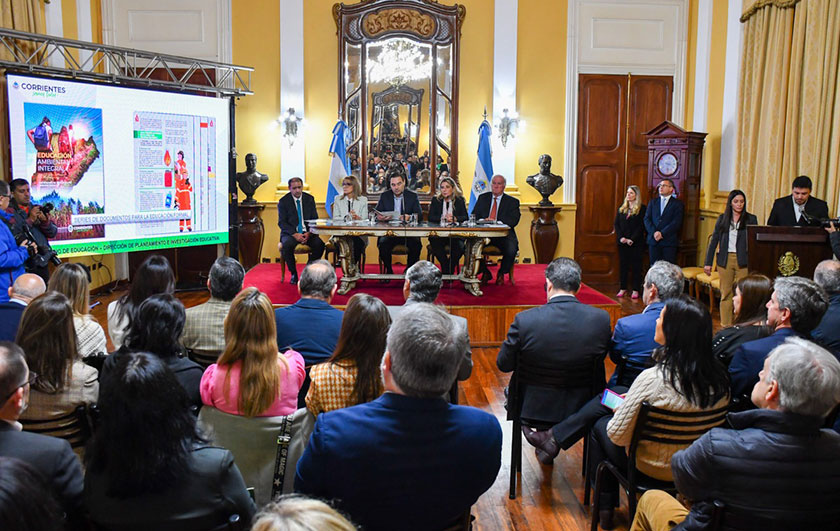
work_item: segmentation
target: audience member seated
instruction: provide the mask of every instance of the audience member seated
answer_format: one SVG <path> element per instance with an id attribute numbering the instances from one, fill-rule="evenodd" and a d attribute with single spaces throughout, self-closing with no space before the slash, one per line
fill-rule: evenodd
<path id="1" fill-rule="evenodd" d="M 743 343 L 735 352 L 729 365 L 732 398 L 741 401 L 739 408 L 751 406 L 746 398 L 758 378 L 758 374 L 768 353 L 791 336 L 796 336 L 808 338 L 810 333 L 820 322 L 828 307 L 828 297 L 823 289 L 811 280 L 795 277 L 777 277 L 774 282 L 774 290 L 767 305 L 767 323 L 774 332 L 767 337 Z"/>
<path id="2" fill-rule="evenodd" d="M 210 365 L 201 378 L 201 396 L 203 403 L 227 413 L 249 417 L 289 416 L 296 411 L 298 393 L 305 379 L 304 361 L 299 353 L 290 349 L 281 354 L 277 349 L 275 324 L 272 305 L 267 296 L 253 286 L 241 292 L 233 301 L 228 316 L 224 322 L 225 348 L 217 363 Z"/>
<path id="3" fill-rule="evenodd" d="M 83 505 L 83 478 L 81 466 L 68 441 L 59 438 L 21 431 L 21 426 L 18 420 L 21 414 L 27 407 L 31 386 L 37 375 L 29 371 L 21 347 L 9 342 L 0 342 L 0 401 L 0 453 L 2 457 L 22 460 L 35 469 L 46 482 L 67 515 L 70 523 L 80 519 Z M 0 485 L 10 480 L 5 469 L 0 465 Z M 0 517 L 0 529 L 20 529 L 19 527 L 8 525 Z M 37 488 L 38 499 L 46 494 L 47 489 Z M 22 494 L 24 487 L 20 490 L 11 489 Z M 23 512 L 23 506 L 14 510 Z M 0 491 L 9 492 L 1 486 Z M 36 485 L 26 482 L 31 488 Z M 41 527 L 30 528 L 39 531 Z M 3 513 L 7 515 L 4 504 Z"/>
<path id="4" fill-rule="evenodd" d="M 430 262 L 422 259 L 406 270 L 403 294 L 405 301 L 404 306 L 389 306 L 388 310 L 392 319 L 396 318 L 402 309 L 415 303 L 428 303 L 432 304 L 436 301 L 442 286 L 442 272 Z M 466 349 L 457 377 L 457 381 L 465 381 L 470 377 L 473 365 L 467 319 L 463 317 L 449 314 L 454 326 L 461 330 L 465 337 Z"/>
<path id="5" fill-rule="evenodd" d="M 829 233 L 829 240 L 832 251 L 836 259 L 840 260 L 840 227 L 835 226 L 834 222 L 830 222 L 828 227 L 824 229 Z"/>
<path id="6" fill-rule="evenodd" d="M 0 457 L 0 529 L 19 531 L 60 531 L 71 526 L 65 526 L 61 508 L 44 477 L 34 468 L 25 462 L 14 458 Z"/>
<path id="7" fill-rule="evenodd" d="M 382 301 L 373 296 L 360 293 L 351 297 L 345 309 L 336 350 L 327 362 L 311 367 L 311 384 L 306 396 L 306 406 L 314 415 L 372 401 L 383 393 L 380 365 L 391 320 L 388 310 Z"/>
<path id="8" fill-rule="evenodd" d="M 14 341 L 22 315 L 29 302 L 46 291 L 46 285 L 41 277 L 34 274 L 27 273 L 19 276 L 8 290 L 9 301 L 0 303 L 0 341 Z"/>
<path id="9" fill-rule="evenodd" d="M 534 367 L 561 368 L 565 365 L 590 361 L 594 369 L 596 362 L 605 358 L 610 340 L 610 318 L 606 311 L 579 302 L 575 295 L 581 286 L 581 268 L 573 259 L 562 257 L 554 260 L 545 268 L 547 304 L 517 313 L 497 356 L 497 367 L 503 372 L 513 372 L 520 360 Z M 521 411 L 523 421 L 534 421 L 540 423 L 558 423 L 577 411 L 592 397 L 589 382 L 581 387 L 558 389 L 529 385 L 525 390 Z M 603 388 L 604 376 L 602 371 L 599 377 Z"/>
<path id="10" fill-rule="evenodd" d="M 263 507 L 255 517 L 251 531 L 309 531 L 318 530 L 341 531 L 355 531 L 356 527 L 344 516 L 323 501 L 296 494 L 280 496 L 277 500 Z"/>
<path id="11" fill-rule="evenodd" d="M 453 329 L 448 314 L 433 305 L 415 304 L 405 309 L 391 326 L 381 367 L 386 394 L 371 402 L 319 415 L 307 448 L 297 466 L 295 491 L 315 497 L 340 500 L 338 507 L 347 513 L 353 521 L 369 531 L 398 529 L 407 530 L 443 529 L 457 521 L 493 483 L 500 468 L 502 433 L 498 422 L 492 415 L 474 408 L 448 404 L 441 396 L 448 390 L 458 370 L 464 349 L 464 336 Z"/>
<path id="12" fill-rule="evenodd" d="M 620 469 L 627 469 L 626 447 L 630 445 L 641 405 L 645 400 L 655 407 L 677 412 L 703 412 L 726 407 L 729 402 L 728 380 L 725 367 L 711 354 L 712 320 L 707 308 L 685 295 L 667 302 L 656 322 L 656 340 L 664 346 L 654 351 L 656 365 L 642 372 L 626 393 L 624 402 L 617 408 L 612 416 L 601 417 L 593 427 L 594 444 L 590 447 L 590 468 L 586 479 L 594 483 L 596 468 L 601 461 L 609 460 Z M 680 446 L 649 441 L 640 441 L 636 455 L 636 470 L 655 479 L 672 481 L 671 457 Z M 612 529 L 613 507 L 618 505 L 618 484 L 612 475 L 606 473 L 603 477 L 600 512 L 601 526 L 605 529 Z M 692 442 L 689 434 L 685 448 Z"/>
<path id="13" fill-rule="evenodd" d="M 72 413 L 79 405 L 96 403 L 99 389 L 97 370 L 85 364 L 78 354 L 72 307 L 68 299 L 63 294 L 50 291 L 34 299 L 23 314 L 16 342 L 24 351 L 28 367 L 37 375 L 31 389 L 28 408 L 20 417 L 26 420 L 48 420 Z"/>
<path id="14" fill-rule="evenodd" d="M 217 358 L 225 348 L 224 322 L 233 300 L 242 288 L 245 272 L 243 266 L 236 260 L 227 256 L 223 256 L 218 258 L 210 268 L 207 284 L 211 297 L 206 303 L 186 309 L 186 317 L 184 329 L 180 342 L 184 347 L 205 358 Z"/>
<path id="15" fill-rule="evenodd" d="M 336 275 L 332 265 L 327 260 L 318 260 L 307 265 L 301 274 L 298 289 L 301 297 L 295 304 L 274 310 L 277 333 L 277 344 L 280 350 L 294 349 L 302 355 L 307 369 L 330 358 L 335 350 L 341 327 L 343 312 L 331 306 L 330 302 L 337 289 Z M 309 384 L 308 372 L 298 400 L 298 407 L 305 407 L 304 401 Z"/>
<path id="16" fill-rule="evenodd" d="M 172 372 L 158 356 L 140 352 L 108 357 L 114 361 L 108 372 L 103 373 L 100 402 L 100 421 L 86 455 L 85 499 L 92 521 L 108 530 L 204 530 L 221 526 L 233 514 L 239 515 L 244 525 L 248 524 L 256 510 L 231 453 L 227 450 L 210 446 L 203 440 L 197 429 L 195 417 L 190 413 L 188 396 Z"/>
<path id="17" fill-rule="evenodd" d="M 684 285 L 682 270 L 672 263 L 662 260 L 655 263 L 647 272 L 643 287 L 642 298 L 646 305 L 642 313 L 625 317 L 617 320 L 611 343 L 610 357 L 617 365 L 607 387 L 617 394 L 625 393 L 638 375 L 652 364 L 651 353 L 661 345 L 655 341 L 656 322 L 666 302 L 680 296 Z M 599 418 L 611 414 L 612 410 L 601 404 L 601 392 L 576 412 L 546 431 L 524 430 L 526 438 L 536 449 L 537 458 L 542 464 L 550 465 L 561 450 L 569 449 L 588 433 Z"/>
<path id="18" fill-rule="evenodd" d="M 107 357 L 103 366 L 103 374 L 112 369 L 117 360 L 130 352 L 146 352 L 156 355 L 171 369 L 177 380 L 186 392 L 190 405 L 199 408 L 202 404 L 199 390 L 203 369 L 185 356 L 178 340 L 182 333 L 185 320 L 185 312 L 183 304 L 171 294 L 163 294 L 153 295 L 141 303 L 134 313 L 131 327 L 128 331 L 125 344 L 120 350 Z"/>
<path id="19" fill-rule="evenodd" d="M 817 342 L 840 358 L 840 262 L 833 260 L 824 260 L 817 265 L 814 274 L 814 282 L 825 290 L 829 298 L 828 308 L 819 325 L 813 330 L 811 336 Z"/>
<path id="20" fill-rule="evenodd" d="M 77 348 L 79 356 L 83 358 L 93 355 L 107 353 L 107 347 L 105 334 L 100 324 L 89 314 L 90 304 L 89 283 L 86 271 L 80 264 L 65 262 L 54 271 L 50 278 L 48 286 L 50 291 L 55 291 L 64 295 L 69 299 L 73 310 L 73 318 L 76 335 Z"/>
<path id="21" fill-rule="evenodd" d="M 713 338 L 713 354 L 728 367 L 735 351 L 743 343 L 766 337 L 770 333 L 770 329 L 766 326 L 767 314 L 767 306 L 773 290 L 772 280 L 762 274 L 753 274 L 743 278 L 736 283 L 733 297 L 734 325 L 720 330 Z"/>
<path id="22" fill-rule="evenodd" d="M 674 481 L 681 494 L 693 502 L 690 511 L 669 495 L 661 491 L 650 491 L 641 498 L 631 530 L 668 530 L 680 523 L 680 529 L 706 529 L 710 527 L 714 500 L 743 512 L 772 520 L 780 525 L 773 529 L 827 529 L 836 527 L 836 513 L 824 525 L 810 526 L 801 520 L 837 507 L 836 500 L 840 484 L 840 435 L 821 428 L 827 415 L 840 401 L 840 363 L 827 351 L 804 339 L 790 337 L 767 356 L 750 399 L 761 409 L 728 414 L 728 428 L 713 428 L 685 450 L 676 453 L 671 460 Z"/>
<path id="23" fill-rule="evenodd" d="M 450 176 L 440 180 L 438 193 L 431 200 L 428 219 L 430 225 L 451 226 L 466 221 L 468 217 L 467 209 L 462 192 L 455 181 Z M 429 236 L 429 243 L 432 253 L 441 265 L 441 269 L 445 275 L 452 274 L 463 256 L 465 243 L 463 238 L 440 236 Z M 446 250 L 446 245 L 450 246 L 449 254 Z"/>
<path id="24" fill-rule="evenodd" d="M 108 305 L 107 314 L 108 333 L 114 348 L 118 349 L 123 346 L 126 334 L 132 323 L 136 310 L 149 296 L 162 293 L 174 294 L 175 280 L 173 272 L 167 259 L 159 255 L 151 255 L 137 269 L 131 279 L 131 286 L 128 292 Z"/>

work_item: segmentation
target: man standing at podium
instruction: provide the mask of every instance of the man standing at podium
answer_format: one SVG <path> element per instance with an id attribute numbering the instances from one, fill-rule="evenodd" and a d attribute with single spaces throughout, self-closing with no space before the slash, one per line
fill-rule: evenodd
<path id="1" fill-rule="evenodd" d="M 767 225 L 780 226 L 803 226 L 814 225 L 819 226 L 820 221 L 829 217 L 827 202 L 811 196 L 812 182 L 808 176 L 802 175 L 793 180 L 792 194 L 775 200 L 771 212 L 767 221 Z"/>

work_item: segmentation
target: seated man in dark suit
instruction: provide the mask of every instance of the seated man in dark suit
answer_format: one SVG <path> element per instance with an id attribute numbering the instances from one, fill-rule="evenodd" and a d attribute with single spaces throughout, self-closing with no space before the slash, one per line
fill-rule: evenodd
<path id="1" fill-rule="evenodd" d="M 444 529 L 454 525 L 493 483 L 500 468 L 502 433 L 496 417 L 474 408 L 448 404 L 441 396 L 448 390 L 458 371 L 465 347 L 463 335 L 451 325 L 450 316 L 434 305 L 418 303 L 405 307 L 389 329 L 386 352 L 382 361 L 382 375 L 386 393 L 371 402 L 318 415 L 309 443 L 297 465 L 295 491 L 316 497 L 337 500 L 338 508 L 348 513 L 353 522 L 368 531 L 387 530 L 421 530 Z"/>
<path id="2" fill-rule="evenodd" d="M 81 466 L 69 443 L 63 439 L 22 431 L 18 419 L 28 403 L 32 374 L 28 369 L 22 349 L 13 343 L 0 342 L 0 401 L 0 452 L 0 456 L 20 459 L 36 469 L 53 489 L 56 498 L 61 504 L 68 516 L 68 529 L 82 529 L 83 497 L 83 478 Z"/>
<path id="3" fill-rule="evenodd" d="M 478 219 L 493 220 L 499 221 L 511 227 L 510 233 L 503 237 L 491 238 L 489 245 L 496 246 L 502 253 L 502 260 L 497 273 L 497 284 L 504 284 L 504 274 L 509 274 L 513 266 L 518 250 L 518 240 L 514 229 L 520 220 L 520 204 L 519 200 L 503 193 L 506 187 L 506 179 L 500 175 L 495 175 L 491 181 L 491 191 L 479 195 L 474 206 L 471 211 Z M 493 278 L 485 262 L 482 261 L 482 282 L 488 282 Z"/>
<path id="4" fill-rule="evenodd" d="M 658 186 L 659 198 L 651 201 L 646 210 L 644 219 L 650 256 L 650 263 L 654 263 L 661 259 L 672 263 L 676 263 L 680 232 L 682 226 L 684 213 L 684 205 L 675 195 L 674 183 L 669 179 L 663 179 Z"/>
<path id="5" fill-rule="evenodd" d="M 824 260 L 817 265 L 814 274 L 814 282 L 825 290 L 829 298 L 828 309 L 817 327 L 811 333 L 813 340 L 840 358 L 840 262 L 833 260 Z"/>
<path id="6" fill-rule="evenodd" d="M 837 493 L 840 489 L 840 435 L 823 428 L 825 417 L 840 402 L 840 364 L 831 354 L 814 344 L 799 338 L 791 338 L 773 350 L 764 362 L 759 380 L 752 389 L 751 400 L 761 409 L 728 414 L 728 427 L 712 428 L 686 449 L 676 452 L 671 460 L 675 485 L 682 495 L 693 502 L 690 511 L 667 493 L 657 490 L 648 491 L 641 497 L 632 530 L 672 529 L 676 523 L 679 529 L 711 529 L 713 502 L 720 501 L 724 506 L 722 529 L 731 529 L 726 524 L 727 506 L 737 509 L 745 526 L 737 529 L 765 529 L 762 525 L 749 519 L 753 515 L 777 523 L 771 529 L 831 529 L 837 526 Z M 812 518 L 826 512 L 834 513 L 818 523 Z"/>
<path id="7" fill-rule="evenodd" d="M 835 225 L 832 221 L 825 229 L 829 234 L 829 239 L 831 248 L 834 255 L 836 259 L 840 260 L 840 227 L 835 226 Z"/>
<path id="8" fill-rule="evenodd" d="M 290 282 L 297 285 L 298 279 L 294 251 L 297 244 L 304 244 L 310 247 L 308 264 L 318 259 L 323 255 L 325 245 L 318 235 L 311 233 L 306 225 L 306 221 L 318 218 L 317 208 L 313 196 L 302 191 L 303 183 L 300 178 L 295 177 L 288 180 L 289 192 L 278 201 L 278 223 L 281 229 L 282 255 L 287 267 L 292 274 Z"/>
<path id="9" fill-rule="evenodd" d="M 9 302 L 0 303 L 0 341 L 15 341 L 17 332 L 22 315 L 29 302 L 46 291 L 46 286 L 42 278 L 35 274 L 27 273 L 19 276 L 8 290 Z"/>
<path id="10" fill-rule="evenodd" d="M 389 175 L 390 190 L 382 193 L 376 206 L 376 210 L 380 212 L 396 212 L 400 220 L 407 221 L 411 214 L 416 214 L 418 222 L 422 222 L 422 211 L 417 194 L 410 190 L 406 190 L 406 178 L 403 173 L 392 171 Z M 421 249 L 421 242 L 419 237 L 398 237 L 384 236 L 378 238 L 377 244 L 379 249 L 380 257 L 385 266 L 386 273 L 392 274 L 392 252 L 395 245 L 405 244 L 408 250 L 407 267 L 411 266 L 419 260 Z M 378 214 L 377 219 L 383 221 L 389 219 Z"/>
<path id="11" fill-rule="evenodd" d="M 290 348 L 300 353 L 304 360 L 307 368 L 307 377 L 299 394 L 299 407 L 305 407 L 303 400 L 308 390 L 310 382 L 308 372 L 311 366 L 326 361 L 332 354 L 335 349 L 342 324 L 343 312 L 331 306 L 330 302 L 337 289 L 337 281 L 334 268 L 328 261 L 321 259 L 307 265 L 302 272 L 298 288 L 301 297 L 295 304 L 275 309 L 278 348 L 281 352 Z"/>
<path id="12" fill-rule="evenodd" d="M 656 322 L 667 301 L 683 294 L 684 278 L 680 267 L 663 260 L 655 263 L 648 271 L 644 281 L 643 300 L 647 305 L 642 313 L 625 317 L 617 320 L 611 343 L 610 356 L 617 367 L 606 387 L 618 394 L 624 394 L 642 371 L 652 365 L 651 356 L 653 350 L 661 346 L 654 341 Z M 551 464 L 560 451 L 569 449 L 589 432 L 598 419 L 614 412 L 602 404 L 600 394 L 589 400 L 579 411 L 545 431 L 524 431 L 526 438 L 535 448 L 538 460 L 544 464 Z"/>
<path id="13" fill-rule="evenodd" d="M 748 401 L 745 397 L 758 379 L 758 374 L 768 353 L 791 336 L 795 336 L 809 338 L 811 332 L 820 322 L 828 307 L 828 297 L 824 290 L 812 281 L 801 277 L 777 277 L 774 282 L 774 290 L 768 303 L 767 325 L 774 329 L 774 333 L 769 336 L 742 344 L 735 352 L 729 366 L 731 382 L 731 398 L 749 407 Z"/>
<path id="14" fill-rule="evenodd" d="M 802 175 L 794 179 L 791 194 L 775 200 L 770 214 L 767 221 L 767 225 L 784 226 L 798 226 L 819 225 L 820 221 L 829 217 L 828 206 L 826 202 L 810 195 L 812 187 L 812 181 L 808 176 Z"/>
<path id="15" fill-rule="evenodd" d="M 511 372 L 515 370 L 520 359 L 532 366 L 554 368 L 590 361 L 593 365 L 606 357 L 610 339 L 610 319 L 606 311 L 579 302 L 575 295 L 581 286 L 581 269 L 573 259 L 562 257 L 550 262 L 545 271 L 548 304 L 517 313 L 498 354 L 497 365 L 502 372 Z M 564 389 L 554 389 L 533 385 L 528 386 L 525 392 L 521 412 L 522 420 L 551 424 L 558 423 L 579 410 L 593 395 L 587 382 L 583 387 L 572 387 Z M 604 375 L 601 365 L 600 384 L 599 389 L 603 389 Z"/>

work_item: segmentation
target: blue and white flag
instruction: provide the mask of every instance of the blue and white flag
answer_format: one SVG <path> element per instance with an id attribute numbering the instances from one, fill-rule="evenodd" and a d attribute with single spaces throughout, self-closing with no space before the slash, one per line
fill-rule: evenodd
<path id="1" fill-rule="evenodd" d="M 490 139 L 492 132 L 490 124 L 484 119 L 479 128 L 479 134 L 478 153 L 473 180 L 470 193 L 469 212 L 471 215 L 478 196 L 490 190 L 490 181 L 493 175 L 491 146 Z"/>
<path id="2" fill-rule="evenodd" d="M 346 148 L 348 140 L 349 129 L 343 120 L 339 120 L 333 130 L 333 138 L 329 150 L 332 159 L 329 176 L 326 200 L 326 209 L 329 216 L 332 216 L 332 206 L 335 200 L 342 192 L 342 180 L 350 174 L 350 168 L 348 162 Z"/>

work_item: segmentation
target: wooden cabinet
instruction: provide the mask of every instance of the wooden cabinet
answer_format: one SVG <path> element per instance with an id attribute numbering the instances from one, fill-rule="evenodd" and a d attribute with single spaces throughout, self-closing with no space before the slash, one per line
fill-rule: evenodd
<path id="1" fill-rule="evenodd" d="M 697 239 L 699 227 L 699 202 L 703 147 L 707 133 L 689 132 L 669 121 L 665 121 L 646 133 L 648 152 L 647 204 L 657 196 L 657 186 L 662 179 L 670 179 L 675 185 L 677 197 L 684 203 L 685 211 L 678 255 L 678 265 L 683 266 L 697 266 Z"/>

